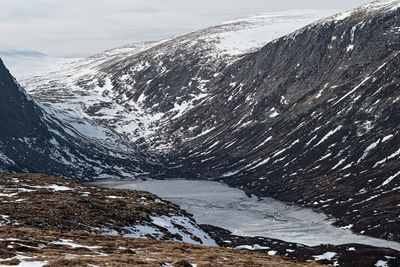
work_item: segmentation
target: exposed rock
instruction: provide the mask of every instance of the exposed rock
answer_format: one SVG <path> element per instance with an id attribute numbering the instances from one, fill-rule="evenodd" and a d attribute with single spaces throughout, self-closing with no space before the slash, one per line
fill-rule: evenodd
<path id="1" fill-rule="evenodd" d="M 338 219 L 336 225 L 349 228 L 356 232 L 390 240 L 400 241 L 400 210 L 398 206 L 400 202 L 399 120 L 398 111 L 400 107 L 399 78 L 400 57 L 399 52 L 400 36 L 398 32 L 400 11 L 398 1 L 386 1 L 356 10 L 343 18 L 335 17 L 318 22 L 268 44 L 259 51 L 233 63 L 211 82 L 208 88 L 211 98 L 191 110 L 170 128 L 170 135 L 182 132 L 186 139 L 181 139 L 170 156 L 167 176 L 203 179 L 218 179 L 230 185 L 244 189 L 249 193 L 293 202 L 317 209 Z M 201 130 L 195 132 L 185 131 L 194 127 Z"/>
<path id="2" fill-rule="evenodd" d="M 83 135 L 63 119 L 63 115 L 51 108 L 45 107 L 28 95 L 12 76 L 0 59 L 0 92 L 2 96 L 0 100 L 0 171 L 19 172 L 38 172 L 90 180 L 94 178 L 118 176 L 122 171 L 133 175 L 143 173 L 141 165 L 152 168 L 153 160 L 151 156 L 144 156 L 146 152 L 140 153 L 131 146 L 131 150 L 122 151 L 117 147 L 112 148 L 94 141 L 89 137 Z"/>
<path id="3" fill-rule="evenodd" d="M 52 229 L 62 231 L 84 231 L 99 234 L 160 239 L 213 246 L 216 242 L 198 226 L 192 216 L 174 204 L 161 199 L 154 195 L 146 192 L 127 190 L 108 189 L 94 186 L 88 186 L 68 180 L 56 177 L 37 174 L 8 174 L 0 173 L 0 225 L 17 225 L 21 227 L 33 227 L 43 229 Z"/>
<path id="4" fill-rule="evenodd" d="M 371 246 L 358 244 L 349 244 L 334 246 L 330 245 L 312 246 L 307 246 L 303 244 L 293 243 L 287 242 L 280 240 L 261 237 L 248 237 L 233 235 L 230 231 L 217 227 L 209 225 L 202 225 L 203 229 L 210 233 L 220 246 L 229 248 L 244 249 L 282 256 L 293 259 L 304 261 L 316 261 L 322 264 L 345 267 L 364 266 L 373 266 L 380 261 L 384 262 L 389 266 L 395 267 L 400 265 L 400 252 L 398 251 L 386 248 L 379 248 Z"/>

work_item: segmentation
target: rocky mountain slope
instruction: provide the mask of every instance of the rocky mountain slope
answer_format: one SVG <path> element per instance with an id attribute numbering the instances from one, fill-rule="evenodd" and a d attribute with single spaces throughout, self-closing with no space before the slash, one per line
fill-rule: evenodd
<path id="1" fill-rule="evenodd" d="M 218 48 L 224 41 L 224 32 L 230 29 L 252 29 L 256 26 L 249 21 L 233 22 L 156 43 L 137 45 L 110 51 L 83 61 L 64 66 L 59 71 L 42 76 L 29 77 L 23 80 L 27 88 L 36 98 L 57 110 L 64 111 L 58 117 L 73 126 L 75 130 L 103 147 L 118 147 L 122 151 L 139 151 L 151 157 L 161 167 L 154 169 L 150 159 L 140 168 L 141 172 L 160 178 L 177 177 L 220 180 L 259 196 L 269 196 L 315 208 L 338 219 L 336 224 L 357 232 L 400 242 L 399 213 L 400 168 L 399 135 L 399 88 L 400 1 L 376 1 L 366 6 L 319 21 L 281 38 L 274 40 L 255 52 L 246 54 L 247 49 L 229 53 Z M 131 176 L 140 172 L 136 170 L 113 168 L 112 173 L 116 176 Z M 78 179 L 83 177 L 79 172 L 66 174 Z M 141 161 L 131 157 L 131 161 L 136 166 Z M 103 171 L 98 171 L 98 178 L 104 177 Z"/>
<path id="2" fill-rule="evenodd" d="M 214 178 L 218 176 L 226 183 L 243 188 L 250 193 L 272 197 L 313 207 L 339 219 L 337 225 L 349 228 L 357 232 L 399 241 L 399 157 L 398 136 L 399 74 L 399 1 L 385 1 L 372 4 L 349 13 L 321 21 L 285 37 L 270 43 L 260 50 L 234 63 L 211 82 L 212 98 L 193 109 L 171 130 L 171 134 L 182 131 L 188 139 L 176 147 L 179 152 L 171 162 L 168 175 L 198 178 Z M 195 133 L 189 131 L 197 126 Z"/>
<path id="3" fill-rule="evenodd" d="M 0 146 L 0 171 L 38 172 L 62 175 L 68 177 L 85 177 L 89 178 L 110 177 L 125 171 L 131 174 L 142 173 L 140 165 L 151 166 L 151 158 L 137 152 L 131 145 L 131 151 L 124 151 L 118 148 L 111 148 L 94 142 L 87 136 L 81 134 L 71 125 L 66 122 L 58 111 L 42 105 L 31 97 L 25 91 L 12 76 L 0 59 L 0 92 L 2 96 L 0 100 L 0 119 L 1 123 Z"/>
<path id="4" fill-rule="evenodd" d="M 157 42 L 140 43 L 107 51 L 92 57 L 56 67 L 54 72 L 38 75 L 21 77 L 21 82 L 28 91 L 42 103 L 64 112 L 70 123 L 83 134 L 105 141 L 116 143 L 123 147 L 126 139 L 159 154 L 164 153 L 173 147 L 173 138 L 162 133 L 175 121 L 199 103 L 208 99 L 208 83 L 219 71 L 248 52 L 253 51 L 270 41 L 327 15 L 327 11 L 294 11 L 292 12 L 266 14 L 234 20 L 209 28 Z M 87 124 L 97 126 L 90 128 Z"/>

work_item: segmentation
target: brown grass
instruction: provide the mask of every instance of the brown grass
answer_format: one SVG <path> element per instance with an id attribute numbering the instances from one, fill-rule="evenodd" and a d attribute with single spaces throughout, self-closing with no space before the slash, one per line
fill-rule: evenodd
<path id="1" fill-rule="evenodd" d="M 176 242 L 170 242 L 147 239 L 137 239 L 114 236 L 97 235 L 83 232 L 65 232 L 33 228 L 9 226 L 1 226 L 0 231 L 0 265 L 15 265 L 19 263 L 18 259 L 12 258 L 16 255 L 30 257 L 28 261 L 47 261 L 47 266 L 87 266 L 91 265 L 102 266 L 161 266 L 165 264 L 170 264 L 174 266 L 186 266 L 184 261 L 199 266 L 293 266 L 321 266 L 315 263 L 309 263 L 299 262 L 255 252 L 215 247 L 207 247 Z M 73 248 L 67 244 L 58 244 L 53 242 L 62 242 L 62 240 L 81 246 Z"/>

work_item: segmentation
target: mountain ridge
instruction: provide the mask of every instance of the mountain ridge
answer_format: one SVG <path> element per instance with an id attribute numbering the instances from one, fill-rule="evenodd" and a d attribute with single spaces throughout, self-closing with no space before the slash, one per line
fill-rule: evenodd
<path id="1" fill-rule="evenodd" d="M 112 177 L 119 172 L 123 172 L 126 167 L 132 173 L 143 173 L 138 163 L 133 165 L 131 160 L 135 159 L 148 167 L 151 165 L 151 157 L 146 158 L 135 151 L 123 151 L 97 144 L 77 131 L 63 119 L 57 111 L 51 108 L 44 106 L 29 95 L 18 83 L 0 60 L 0 90 L 3 96 L 0 102 L 1 113 L 0 117 L 2 122 L 0 140 L 1 148 L 0 153 L 1 157 L 0 166 L 0 171 L 17 172 L 37 172 L 60 175 L 67 177 L 80 177 L 84 179 L 92 179 L 96 177 L 101 177 L 102 173 L 106 177 Z"/>
<path id="2" fill-rule="evenodd" d="M 179 37 L 182 42 L 165 42 L 138 53 L 129 49 L 119 57 L 118 52 L 111 58 L 99 56 L 68 67 L 66 71 L 56 72 L 50 77 L 37 76 L 24 80 L 33 96 L 63 113 L 62 117 L 67 123 L 81 125 L 87 133 L 90 129 L 81 120 L 82 115 L 89 126 L 105 126 L 88 137 L 108 147 L 104 139 L 126 151 L 133 150 L 146 151 L 142 158 L 150 157 L 137 173 L 133 173 L 127 168 L 120 171 L 116 169 L 110 175 L 121 176 L 143 174 L 164 179 L 177 177 L 218 180 L 260 196 L 270 196 L 317 209 L 337 219 L 336 225 L 351 229 L 356 232 L 399 242 L 399 187 L 398 116 L 399 95 L 396 90 L 399 86 L 398 74 L 399 60 L 399 1 L 378 1 L 350 12 L 346 12 L 312 24 L 269 43 L 255 52 L 227 59 L 224 55 L 214 58 L 206 54 L 215 44 L 204 39 L 186 40 Z M 139 164 L 140 160 L 128 156 L 127 163 Z M 88 177 L 106 178 L 100 171 Z M 77 70 L 83 71 L 83 75 L 73 76 Z M 56 92 L 61 99 L 53 98 Z"/>
<path id="3" fill-rule="evenodd" d="M 195 149 L 186 148 L 184 143 L 180 149 L 184 151 L 171 166 L 169 176 L 183 170 L 188 172 L 177 176 L 210 178 L 218 172 L 223 182 L 246 190 L 250 193 L 262 196 L 270 196 L 319 209 L 337 218 L 342 217 L 337 224 L 344 227 L 350 227 L 355 231 L 396 240 L 398 217 L 396 191 L 398 187 L 396 152 L 397 117 L 395 113 L 397 100 L 395 89 L 398 85 L 396 66 L 398 62 L 398 37 L 396 33 L 398 9 L 387 11 L 384 5 L 384 13 L 377 11 L 373 17 L 369 11 L 365 25 L 357 24 L 364 19 L 358 12 L 341 20 L 314 24 L 299 31 L 270 43 L 257 52 L 228 67 L 224 74 L 214 80 L 216 94 L 219 98 L 200 107 L 187 117 L 178 127 L 194 120 L 201 121 L 204 134 L 197 137 Z M 203 121 L 199 110 L 212 110 L 216 105 L 219 109 L 215 120 Z M 384 215 L 389 223 L 381 227 L 380 219 L 373 223 L 362 218 L 369 217 L 371 213 L 377 218 Z M 348 156 L 330 163 L 326 162 L 344 153 L 351 153 L 352 162 Z M 226 118 L 222 114 L 229 114 L 234 108 L 240 111 L 239 115 Z M 354 98 L 362 112 L 349 113 L 354 106 Z M 380 143 L 387 148 L 378 152 L 372 150 Z M 237 96 L 237 100 L 226 101 L 233 91 Z M 230 88 L 223 97 L 219 92 L 220 88 Z M 369 211 L 350 208 L 361 204 Z M 379 197 L 388 207 L 382 207 L 375 199 Z M 354 95 L 365 90 L 369 93 L 365 97 Z M 383 109 L 388 117 L 378 120 Z M 210 174 L 197 172 L 197 170 L 212 170 Z M 375 122 L 378 130 L 370 132 Z M 378 131 L 380 137 L 371 142 Z M 335 172 L 341 164 L 343 171 Z M 341 141 L 348 145 L 339 148 Z M 231 80 L 229 74 L 239 79 Z M 354 128 L 356 120 L 361 124 Z M 376 159 L 370 158 L 374 152 Z M 349 176 L 357 179 L 344 179 Z M 253 92 L 255 97 L 248 98 Z"/>
<path id="4" fill-rule="evenodd" d="M 252 21 L 252 17 L 231 22 L 164 40 L 109 50 L 104 53 L 67 66 L 66 70 L 58 71 L 50 75 L 50 79 L 45 76 L 39 77 L 35 76 L 22 81 L 29 92 L 43 103 L 54 106 L 72 116 L 71 121 L 76 120 L 70 110 L 81 110 L 84 117 L 96 125 L 102 126 L 106 132 L 110 132 L 127 137 L 134 142 L 139 139 L 152 149 L 158 150 L 163 146 L 166 151 L 171 147 L 170 140 L 158 140 L 162 125 L 181 115 L 194 104 L 202 100 L 206 97 L 205 87 L 210 77 L 229 62 L 240 56 L 232 55 L 217 47 L 221 42 L 221 34 L 226 34 L 228 39 L 239 32 L 258 31 L 284 25 L 281 21 L 286 22 L 293 20 L 291 26 L 284 26 L 293 30 L 297 28 L 298 23 L 306 24 L 317 18 L 322 18 L 326 13 L 311 11 L 305 14 L 265 14 Z M 251 40 L 258 39 L 266 44 L 271 38 L 269 33 L 264 36 L 250 36 L 246 38 L 249 47 L 243 50 L 251 49 L 260 45 Z M 62 95 L 72 105 L 66 106 L 62 101 L 58 101 L 52 97 L 52 90 L 55 86 L 63 88 Z M 94 96 L 83 103 L 82 98 L 87 94 Z M 94 106 L 86 111 L 81 106 Z M 152 97 L 159 99 L 157 103 L 150 101 Z M 76 87 L 83 95 L 76 95 Z M 152 143 L 158 144 L 152 147 Z"/>

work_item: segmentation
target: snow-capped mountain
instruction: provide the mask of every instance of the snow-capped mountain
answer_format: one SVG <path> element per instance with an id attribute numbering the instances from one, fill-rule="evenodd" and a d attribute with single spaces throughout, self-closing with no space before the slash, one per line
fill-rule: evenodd
<path id="1" fill-rule="evenodd" d="M 164 128 L 171 125 L 170 121 L 175 121 L 199 103 L 208 99 L 208 83 L 219 71 L 248 52 L 253 51 L 272 40 L 327 15 L 327 11 L 291 11 L 293 12 L 267 14 L 233 20 L 213 27 L 157 42 L 140 43 L 111 50 L 95 56 L 60 66 L 58 70 L 53 72 L 31 77 L 23 77 L 21 82 L 32 95 L 43 103 L 65 112 L 71 124 L 75 125 L 77 130 L 86 135 L 100 139 L 120 143 L 119 139 L 137 141 L 142 145 L 145 143 L 153 149 L 164 151 L 172 146 L 174 136 L 163 136 Z M 96 129 L 87 129 L 86 124 L 94 125 Z M 87 122 L 83 124 L 82 117 Z"/>
<path id="2" fill-rule="evenodd" d="M 337 225 L 362 233 L 391 240 L 400 240 L 399 217 L 400 164 L 399 139 L 399 109 L 400 19 L 400 0 L 375 2 L 355 10 L 324 19 L 302 28 L 306 24 L 321 17 L 321 13 L 279 15 L 282 21 L 295 20 L 293 29 L 281 32 L 282 36 L 294 29 L 301 29 L 275 40 L 279 35 L 270 34 L 278 28 L 269 15 L 237 20 L 210 28 L 154 43 L 138 44 L 109 51 L 93 57 L 64 65 L 52 73 L 24 78 L 23 85 L 34 97 L 57 112 L 57 118 L 73 126 L 76 132 L 105 149 L 112 148 L 128 153 L 133 150 L 153 157 L 140 167 L 142 171 L 161 178 L 178 177 L 220 180 L 259 196 L 271 196 L 318 209 L 337 218 Z M 132 170 L 113 168 L 115 176 L 133 176 Z M 126 162 L 141 162 L 135 157 L 125 157 Z M 237 42 L 239 34 L 249 41 Z M 154 170 L 146 167 L 158 164 L 160 168 Z M 102 169 L 112 168 L 113 164 L 107 163 Z M 83 178 L 77 172 L 74 178 Z M 265 39 L 252 39 L 254 35 Z"/>
<path id="3" fill-rule="evenodd" d="M 0 171 L 25 172 L 36 172 L 56 174 L 74 178 L 87 179 L 98 177 L 113 177 L 125 171 L 131 174 L 143 172 L 139 166 L 148 160 L 134 151 L 135 149 L 129 152 L 124 152 L 117 148 L 113 149 L 97 144 L 85 136 L 76 131 L 73 127 L 64 121 L 57 111 L 51 108 L 43 106 L 27 94 L 12 76 L 0 60 L 0 110 L 1 131 L 0 138 Z"/>
<path id="4" fill-rule="evenodd" d="M 268 44 L 259 51 L 231 64 L 209 83 L 210 100 L 199 105 L 183 117 L 170 134 L 180 131 L 188 138 L 175 148 L 180 151 L 171 162 L 168 175 L 197 178 L 219 178 L 228 184 L 239 187 L 257 195 L 269 196 L 313 207 L 339 218 L 337 225 L 362 233 L 393 240 L 399 240 L 399 192 L 400 188 L 399 149 L 399 86 L 400 8 L 400 1 L 384 1 L 374 3 L 353 11 L 320 21 Z"/>

